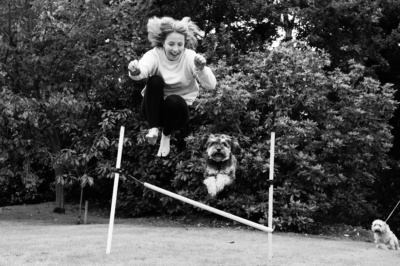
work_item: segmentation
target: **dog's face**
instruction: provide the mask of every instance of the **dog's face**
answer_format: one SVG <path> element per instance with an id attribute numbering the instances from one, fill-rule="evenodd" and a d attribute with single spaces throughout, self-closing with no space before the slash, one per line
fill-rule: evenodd
<path id="1" fill-rule="evenodd" d="M 397 238 L 393 232 L 390 229 L 389 225 L 385 222 L 381 220 L 375 220 L 372 224 L 372 228 L 371 228 L 374 233 L 375 244 L 376 243 L 377 244 L 376 248 L 381 248 L 387 250 L 398 250 L 399 248 L 399 243 Z"/>
<path id="2" fill-rule="evenodd" d="M 221 134 L 213 134 L 208 137 L 206 144 L 206 152 L 205 157 L 206 161 L 204 174 L 205 180 L 202 182 L 206 185 L 209 195 L 214 196 L 218 193 L 223 190 L 225 186 L 231 185 L 235 178 L 236 165 L 237 161 L 234 154 L 240 152 L 240 147 L 236 139 L 227 135 Z"/>
<path id="3" fill-rule="evenodd" d="M 227 135 L 223 134 L 213 134 L 211 135 L 210 135 L 206 143 L 207 149 L 206 153 L 207 153 L 209 159 L 214 161 L 217 162 L 222 162 L 230 159 L 231 158 L 231 154 L 234 150 L 238 149 L 238 143 L 234 139 Z"/>
<path id="4" fill-rule="evenodd" d="M 372 228 L 371 228 L 374 233 L 384 234 L 387 230 L 388 225 L 383 221 L 381 220 L 375 220 L 372 224 Z"/>

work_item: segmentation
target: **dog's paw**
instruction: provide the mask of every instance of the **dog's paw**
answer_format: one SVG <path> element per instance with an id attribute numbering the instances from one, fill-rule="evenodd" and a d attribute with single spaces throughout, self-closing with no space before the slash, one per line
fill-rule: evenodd
<path id="1" fill-rule="evenodd" d="M 218 174 L 216 178 L 216 189 L 217 193 L 223 190 L 225 186 L 230 185 L 232 182 L 232 178 L 227 175 L 222 174 Z"/>
<path id="2" fill-rule="evenodd" d="M 205 184 L 209 195 L 213 196 L 212 197 L 216 196 L 217 192 L 216 179 L 214 176 L 212 176 L 207 178 L 202 182 Z"/>
<path id="3" fill-rule="evenodd" d="M 376 244 L 376 248 L 383 249 L 384 250 L 388 250 L 388 249 L 387 245 L 386 245 L 382 243 L 381 243 L 377 245 Z"/>

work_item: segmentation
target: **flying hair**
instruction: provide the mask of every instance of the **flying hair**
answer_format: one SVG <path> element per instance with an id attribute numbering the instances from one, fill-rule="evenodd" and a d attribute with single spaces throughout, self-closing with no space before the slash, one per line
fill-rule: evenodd
<path id="1" fill-rule="evenodd" d="M 185 48 L 189 48 L 195 50 L 197 46 L 198 41 L 197 37 L 203 37 L 202 32 L 199 28 L 189 17 L 185 17 L 181 20 L 176 20 L 170 17 L 163 17 L 161 18 L 155 17 L 149 19 L 147 26 L 148 35 L 148 39 L 153 47 L 162 47 L 166 38 L 167 38 L 168 34 L 175 32 L 179 33 L 185 36 Z"/>

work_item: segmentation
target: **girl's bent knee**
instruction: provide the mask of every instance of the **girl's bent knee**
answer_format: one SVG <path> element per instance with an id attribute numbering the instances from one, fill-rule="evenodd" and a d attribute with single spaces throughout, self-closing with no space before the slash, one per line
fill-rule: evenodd
<path id="1" fill-rule="evenodd" d="M 166 97 L 164 101 L 165 105 L 168 106 L 181 106 L 187 108 L 187 104 L 185 100 L 180 96 L 178 95 L 171 95 L 167 97 Z"/>
<path id="2" fill-rule="evenodd" d="M 148 79 L 147 84 L 148 87 L 152 87 L 153 88 L 157 87 L 159 88 L 163 88 L 164 84 L 163 78 L 159 76 L 155 75 L 153 76 L 152 76 Z"/>

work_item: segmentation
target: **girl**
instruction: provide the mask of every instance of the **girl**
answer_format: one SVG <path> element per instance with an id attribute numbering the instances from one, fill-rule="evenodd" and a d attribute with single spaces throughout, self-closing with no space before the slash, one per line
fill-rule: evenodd
<path id="1" fill-rule="evenodd" d="M 157 156 L 164 157 L 168 155 L 170 151 L 170 138 L 172 132 L 181 128 L 189 121 L 189 111 L 188 106 L 192 105 L 199 93 L 199 81 L 205 89 L 214 89 L 216 85 L 216 79 L 210 68 L 206 66 L 206 59 L 194 51 L 197 45 L 197 36 L 200 36 L 200 30 L 187 16 L 180 21 L 167 17 L 160 18 L 154 17 L 149 20 L 147 25 L 148 37 L 151 44 L 154 48 L 143 55 L 142 59 L 130 62 L 128 66 L 130 79 L 137 80 L 148 78 L 146 87 L 142 92 L 143 98 L 141 107 L 143 116 L 147 121 L 150 128 L 146 137 L 149 143 L 153 145 L 156 144 L 159 133 L 159 128 L 162 128 L 160 145 Z"/>

